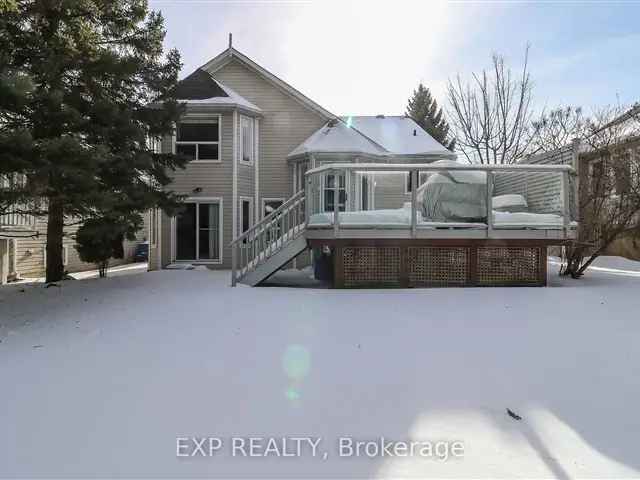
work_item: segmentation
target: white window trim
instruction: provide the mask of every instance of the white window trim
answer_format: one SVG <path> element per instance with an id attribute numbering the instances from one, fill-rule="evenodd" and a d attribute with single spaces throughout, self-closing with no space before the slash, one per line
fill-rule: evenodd
<path id="1" fill-rule="evenodd" d="M 242 205 L 244 201 L 249 202 L 249 230 L 254 226 L 254 201 L 253 197 L 243 196 L 239 196 L 238 201 L 239 220 L 238 223 L 238 231 L 237 235 L 239 236 L 243 234 L 242 228 L 244 220 L 243 214 L 243 210 Z"/>
<path id="2" fill-rule="evenodd" d="M 148 239 L 150 247 L 157 247 L 158 241 L 157 243 L 157 238 L 159 233 L 158 224 L 158 218 L 159 214 L 158 209 L 152 208 L 149 212 L 149 228 Z M 155 236 L 154 233 L 154 226 L 155 228 Z M 155 212 L 155 217 L 153 216 Z"/>
<path id="3" fill-rule="evenodd" d="M 18 240 L 19 239 L 15 238 L 11 241 L 13 241 L 13 255 L 11 259 L 11 263 L 10 267 L 11 269 L 10 273 L 14 274 L 17 273 L 17 268 L 18 246 Z"/>
<path id="4" fill-rule="evenodd" d="M 411 192 L 408 188 L 409 176 L 409 172 L 405 172 L 404 175 L 404 194 L 409 196 Z M 418 184 L 419 182 L 418 190 L 425 183 L 427 179 L 426 174 L 425 172 L 418 172 Z M 422 178 L 425 181 L 421 181 Z"/>
<path id="5" fill-rule="evenodd" d="M 345 207 L 345 212 L 350 211 L 350 207 L 349 194 L 351 186 L 351 175 L 344 174 L 338 174 L 338 176 L 345 176 L 345 186 L 344 188 L 346 196 Z M 324 212 L 325 198 L 325 192 L 330 189 L 326 185 L 326 180 L 328 175 L 336 175 L 331 173 L 324 173 L 321 178 L 322 186 L 320 189 L 320 204 Z"/>
<path id="6" fill-rule="evenodd" d="M 68 256 L 69 246 L 67 245 L 63 245 L 63 266 L 67 266 L 68 264 Z M 43 262 L 46 270 L 47 258 L 46 244 L 43 248 Z"/>
<path id="7" fill-rule="evenodd" d="M 173 154 L 177 154 L 177 145 L 196 145 L 196 159 L 188 161 L 188 164 L 209 164 L 222 163 L 222 114 L 215 114 L 200 118 L 194 118 L 186 117 L 177 123 L 190 123 L 194 124 L 203 123 L 210 123 L 217 118 L 218 128 L 218 136 L 219 140 L 216 142 L 181 142 L 177 141 L 177 124 L 176 127 L 176 131 L 173 136 L 172 142 Z M 218 145 L 218 160 L 212 160 L 210 159 L 202 160 L 197 159 L 198 153 L 198 144 Z"/>
<path id="8" fill-rule="evenodd" d="M 285 201 L 285 197 L 263 197 L 261 201 L 261 217 L 262 219 L 266 218 L 265 211 L 266 203 L 269 202 L 274 202 L 278 201 L 282 202 L 283 205 Z"/>
<path id="9" fill-rule="evenodd" d="M 213 265 L 219 265 L 223 263 L 224 257 L 224 246 L 223 241 L 224 237 L 223 206 L 223 197 L 189 197 L 184 200 L 184 203 L 219 203 L 219 246 L 220 252 L 219 259 L 212 259 L 198 260 L 194 259 L 190 260 L 176 260 L 176 242 L 177 238 L 176 233 L 176 216 L 171 217 L 171 263 L 189 263 Z M 196 230 L 199 226 L 199 219 L 196 212 Z M 197 234 L 196 239 L 196 254 L 198 247 L 199 237 Z"/>
<path id="10" fill-rule="evenodd" d="M 254 165 L 255 157 L 255 123 L 253 118 L 245 115 L 240 115 L 239 134 L 239 162 L 241 165 L 252 166 Z M 248 161 L 243 160 L 244 154 L 243 121 L 248 121 L 251 126 L 252 132 L 252 149 L 253 149 L 251 157 L 252 158 Z"/>
<path id="11" fill-rule="evenodd" d="M 355 178 L 356 182 L 355 188 L 356 202 L 356 210 L 362 211 L 363 196 L 362 187 L 362 183 L 363 179 L 366 179 L 368 184 L 368 192 L 367 196 L 368 210 L 374 210 L 374 187 L 375 185 L 374 178 L 372 175 L 365 173 L 356 174 Z"/>

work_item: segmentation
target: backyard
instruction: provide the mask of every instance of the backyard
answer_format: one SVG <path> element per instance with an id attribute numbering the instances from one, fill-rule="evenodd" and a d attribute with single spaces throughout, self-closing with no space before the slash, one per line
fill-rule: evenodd
<path id="1" fill-rule="evenodd" d="M 640 305 L 640 263 L 604 257 L 582 281 L 560 279 L 551 264 L 548 288 L 497 288 L 386 290 L 335 290 L 300 288 L 229 288 L 229 272 L 169 270 L 108 278 L 61 282 L 59 286 L 17 285 L 0 289 L 0 477 L 250 477 L 557 477 L 637 477 L 640 473 L 640 417 L 635 410 L 640 402 L 640 326 L 637 315 Z M 234 457 L 224 448 L 211 457 L 178 457 L 175 438 L 320 436 L 324 457 Z M 389 456 L 340 457 L 336 451 L 338 438 L 455 441 L 465 445 L 462 457 L 447 459 Z M 508 416 L 506 408 L 522 419 Z"/>

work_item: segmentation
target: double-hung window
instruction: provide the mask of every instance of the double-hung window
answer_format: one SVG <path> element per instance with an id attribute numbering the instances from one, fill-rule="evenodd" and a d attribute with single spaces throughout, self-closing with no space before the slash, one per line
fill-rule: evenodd
<path id="1" fill-rule="evenodd" d="M 251 117 L 242 116 L 240 117 L 241 131 L 241 144 L 240 159 L 241 163 L 249 164 L 253 164 L 254 160 L 254 121 Z"/>
<path id="2" fill-rule="evenodd" d="M 186 120 L 178 123 L 176 135 L 176 153 L 183 155 L 195 162 L 220 162 L 220 119 L 217 117 L 212 119 L 202 120 Z"/>

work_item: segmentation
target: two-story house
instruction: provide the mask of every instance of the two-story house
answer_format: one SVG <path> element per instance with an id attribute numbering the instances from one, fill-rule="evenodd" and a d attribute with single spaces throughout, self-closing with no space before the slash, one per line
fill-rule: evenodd
<path id="1" fill-rule="evenodd" d="M 230 47 L 178 83 L 177 98 L 186 104 L 186 113 L 175 129 L 175 135 L 162 139 L 162 151 L 182 153 L 192 158 L 186 169 L 175 172 L 171 189 L 188 197 L 183 211 L 175 217 L 152 213 L 150 238 L 150 269 L 159 269 L 175 263 L 205 264 L 213 268 L 232 268 L 232 240 L 279 207 L 303 187 L 305 170 L 327 162 L 348 161 L 378 161 L 411 162 L 427 162 L 455 156 L 432 138 L 408 117 L 338 117 L 327 110 L 234 48 Z M 366 210 L 377 201 L 378 209 L 387 203 L 410 200 L 410 179 L 406 177 L 376 182 L 376 188 L 364 178 L 359 180 L 354 195 L 347 196 L 347 189 L 355 187 L 345 175 L 338 177 L 339 210 L 350 209 L 348 201 Z M 322 199 L 325 211 L 333 211 L 333 176 L 327 174 Z M 393 188 L 397 182 L 401 189 Z"/>

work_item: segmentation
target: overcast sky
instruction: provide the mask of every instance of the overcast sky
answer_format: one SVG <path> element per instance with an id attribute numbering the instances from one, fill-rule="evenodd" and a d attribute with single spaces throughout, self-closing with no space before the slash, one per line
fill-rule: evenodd
<path id="1" fill-rule="evenodd" d="M 179 48 L 184 62 L 183 77 L 228 47 L 228 33 L 233 33 L 233 43 L 236 48 L 332 112 L 338 114 L 403 114 L 408 96 L 420 81 L 432 90 L 440 103 L 445 103 L 444 93 L 447 79 L 459 74 L 464 78 L 488 66 L 493 52 L 502 53 L 515 69 L 521 65 L 526 44 L 531 43 L 530 68 L 535 85 L 535 103 L 538 108 L 569 104 L 589 107 L 620 102 L 626 104 L 640 101 L 640 1 L 612 2 L 565 2 L 543 3 L 513 2 L 471 2 L 439 3 L 428 1 L 310 1 L 280 2 L 270 1 L 150 0 L 152 9 L 163 11 L 168 31 L 166 46 Z"/>

